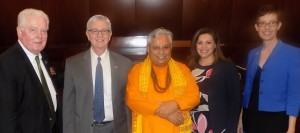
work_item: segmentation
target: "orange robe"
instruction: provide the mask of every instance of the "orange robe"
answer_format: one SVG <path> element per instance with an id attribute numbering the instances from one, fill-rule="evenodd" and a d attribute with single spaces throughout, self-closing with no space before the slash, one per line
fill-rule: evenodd
<path id="1" fill-rule="evenodd" d="M 155 115 L 154 112 L 159 106 L 158 102 L 164 101 L 175 100 L 178 104 L 181 110 L 188 114 L 189 111 L 194 107 L 199 104 L 200 100 L 199 95 L 199 90 L 194 78 L 187 67 L 183 64 L 176 62 L 179 68 L 184 74 L 187 85 L 182 95 L 176 97 L 173 92 L 173 86 L 172 81 L 170 86 L 166 92 L 162 93 L 156 92 L 154 88 L 152 80 L 149 82 L 149 86 L 148 91 L 146 96 L 142 96 L 139 90 L 139 76 L 141 64 L 136 64 L 131 70 L 128 76 L 128 81 L 126 91 L 126 101 L 128 106 L 132 111 L 142 115 L 142 133 L 179 133 L 179 126 L 176 126 L 167 120 Z M 158 81 L 159 86 L 164 87 L 166 83 L 167 67 L 154 67 L 153 68 L 156 74 Z"/>

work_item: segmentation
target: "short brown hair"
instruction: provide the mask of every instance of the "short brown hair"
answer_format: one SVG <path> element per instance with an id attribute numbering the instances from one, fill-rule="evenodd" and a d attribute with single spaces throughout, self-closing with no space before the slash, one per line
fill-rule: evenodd
<path id="1" fill-rule="evenodd" d="M 264 16 L 264 15 L 273 13 L 277 15 L 277 17 L 278 21 L 282 21 L 281 11 L 278 6 L 272 5 L 265 5 L 263 6 L 262 6 L 257 10 L 256 21 L 262 16 Z"/>

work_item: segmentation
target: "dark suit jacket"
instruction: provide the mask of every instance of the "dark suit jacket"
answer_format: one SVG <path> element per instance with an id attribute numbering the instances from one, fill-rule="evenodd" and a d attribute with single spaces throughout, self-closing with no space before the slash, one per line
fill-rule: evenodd
<path id="1" fill-rule="evenodd" d="M 0 132 L 3 133 L 59 133 L 61 128 L 61 123 L 59 124 L 61 118 L 58 117 L 61 111 L 60 105 L 58 102 L 58 108 L 56 112 L 51 113 L 42 86 L 38 77 L 26 54 L 23 50 L 19 43 L 17 43 L 9 49 L 0 55 Z M 47 62 L 44 62 L 44 63 L 47 68 Z"/>
<path id="2" fill-rule="evenodd" d="M 90 48 L 88 50 L 71 57 L 66 60 L 65 75 L 64 85 L 63 108 L 63 131 L 66 133 L 93 133 L 93 83 L 91 65 L 91 57 Z M 112 100 L 113 111 L 114 121 L 115 133 L 126 133 L 130 131 L 131 123 L 131 117 L 130 112 L 127 107 L 125 103 L 125 92 L 127 80 L 127 75 L 132 66 L 132 64 L 130 60 L 116 53 L 109 51 L 111 71 L 111 78 Z"/>
<path id="3" fill-rule="evenodd" d="M 213 130 L 215 132 L 221 132 L 225 128 L 227 133 L 233 133 L 237 132 L 237 126 L 239 118 L 241 99 L 241 94 L 238 73 L 234 64 L 230 62 L 219 61 L 214 64 L 212 74 L 209 80 L 208 97 L 209 95 L 209 112 Z"/>

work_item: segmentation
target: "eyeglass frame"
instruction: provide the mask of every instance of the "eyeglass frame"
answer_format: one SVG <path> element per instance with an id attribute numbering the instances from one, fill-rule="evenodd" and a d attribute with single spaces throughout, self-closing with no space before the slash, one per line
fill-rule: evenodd
<path id="1" fill-rule="evenodd" d="M 106 30 L 108 29 L 102 30 L 100 30 L 95 28 L 93 29 L 86 30 L 88 31 L 93 35 L 99 35 L 100 31 L 101 33 L 101 35 L 107 35 L 112 31 L 110 30 Z"/>
<path id="2" fill-rule="evenodd" d="M 268 24 L 269 27 L 273 27 L 277 26 L 280 22 L 281 21 L 269 21 L 271 22 L 266 23 L 268 22 L 259 22 L 255 23 L 259 26 L 257 27 L 266 27 Z"/>

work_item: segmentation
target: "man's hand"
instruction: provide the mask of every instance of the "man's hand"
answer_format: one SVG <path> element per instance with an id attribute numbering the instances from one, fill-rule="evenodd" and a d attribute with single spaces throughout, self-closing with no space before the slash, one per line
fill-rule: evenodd
<path id="1" fill-rule="evenodd" d="M 182 115 L 181 111 L 176 111 L 166 117 L 165 119 L 169 121 L 175 125 L 176 126 L 178 126 L 184 123 L 184 119 Z"/>
<path id="2" fill-rule="evenodd" d="M 155 114 L 163 118 L 165 118 L 171 114 L 173 114 L 176 110 L 177 112 L 178 106 L 178 105 L 176 101 L 164 101 L 166 102 L 162 102 L 158 103 L 161 105 L 156 109 Z"/>

